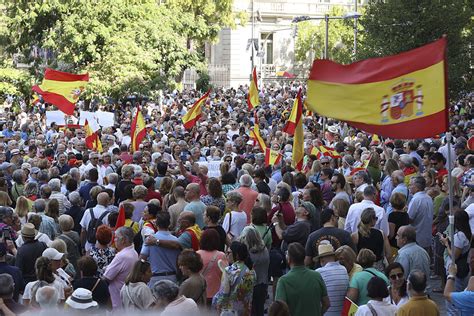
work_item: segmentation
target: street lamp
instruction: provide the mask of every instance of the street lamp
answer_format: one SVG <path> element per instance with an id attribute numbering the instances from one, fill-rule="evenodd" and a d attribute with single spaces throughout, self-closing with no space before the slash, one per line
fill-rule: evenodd
<path id="1" fill-rule="evenodd" d="M 292 21 L 293 23 L 297 23 L 310 20 L 324 20 L 325 22 L 325 37 L 324 58 L 327 59 L 328 57 L 328 40 L 329 20 L 351 19 L 350 18 L 356 19 L 358 18 L 362 15 L 361 14 L 357 12 L 349 12 L 342 16 L 328 16 L 330 15 L 326 14 L 323 16 L 312 17 L 308 16 L 299 16 L 295 17 Z M 357 46 L 356 40 L 357 32 L 355 28 L 354 35 L 355 36 L 354 43 L 354 52 L 356 49 L 356 44 Z"/>

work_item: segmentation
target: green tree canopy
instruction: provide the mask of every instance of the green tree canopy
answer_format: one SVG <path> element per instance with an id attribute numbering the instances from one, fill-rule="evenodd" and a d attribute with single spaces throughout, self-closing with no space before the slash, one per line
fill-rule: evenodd
<path id="1" fill-rule="evenodd" d="M 30 71 L 38 76 L 43 73 L 44 66 L 77 73 L 89 72 L 91 79 L 88 92 L 97 96 L 108 96 L 117 97 L 133 93 L 144 94 L 164 86 L 173 86 L 187 67 L 203 67 L 203 54 L 196 50 L 189 49 L 189 40 L 195 40 L 200 43 L 215 38 L 220 27 L 230 21 L 232 0 L 168 1 L 161 6 L 156 0 L 50 0 L 40 1 L 7 2 L 3 22 L 7 26 L 1 29 L 0 40 L 7 53 L 21 56 L 22 61 L 34 64 Z M 37 47 L 47 51 L 53 56 L 46 61 L 32 53 Z"/>
<path id="2" fill-rule="evenodd" d="M 317 21 L 308 21 L 297 23 L 297 30 L 296 47 L 295 52 L 297 61 L 301 62 L 309 67 L 312 62 L 312 58 L 324 58 L 325 36 L 325 21 L 324 19 Z M 328 58 L 340 63 L 350 63 L 353 57 L 354 26 L 353 19 L 349 19 L 343 20 L 329 20 L 328 37 Z M 330 12 L 328 13 L 330 17 L 343 17 L 347 12 L 342 6 L 333 6 Z"/>
<path id="3" fill-rule="evenodd" d="M 472 84 L 463 79 L 469 72 L 473 61 L 469 57 L 469 44 L 473 44 L 472 32 L 474 25 L 472 18 L 474 11 L 474 2 L 469 0 L 445 1 L 422 0 L 418 1 L 406 0 L 388 0 L 386 1 L 373 1 L 368 4 L 365 12 L 360 21 L 365 30 L 361 48 L 358 53 L 358 59 L 391 55 L 418 47 L 440 38 L 443 34 L 447 34 L 448 44 L 448 66 L 450 97 L 455 98 L 460 92 L 472 89 Z"/>

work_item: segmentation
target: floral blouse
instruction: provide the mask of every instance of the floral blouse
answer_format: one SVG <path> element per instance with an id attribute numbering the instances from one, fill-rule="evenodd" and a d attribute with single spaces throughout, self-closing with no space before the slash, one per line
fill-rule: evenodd
<path id="1" fill-rule="evenodd" d="M 213 304 L 218 309 L 219 313 L 224 310 L 231 310 L 240 316 L 251 316 L 251 310 L 253 291 L 256 281 L 256 274 L 254 270 L 250 270 L 243 262 L 234 262 L 231 266 L 226 267 L 222 275 L 221 285 L 219 290 L 213 298 Z"/>
<path id="2" fill-rule="evenodd" d="M 215 206 L 219 208 L 221 212 L 221 214 L 224 214 L 225 210 L 225 200 L 223 197 L 215 198 L 209 195 L 206 195 L 201 197 L 201 201 L 207 206 Z"/>
<path id="3" fill-rule="evenodd" d="M 115 251 L 113 248 L 109 247 L 103 249 L 99 248 L 98 248 L 94 245 L 90 251 L 90 255 L 94 260 L 97 264 L 98 267 L 97 274 L 98 277 L 102 277 L 104 272 L 106 268 L 110 263 L 113 259 L 115 255 Z"/>

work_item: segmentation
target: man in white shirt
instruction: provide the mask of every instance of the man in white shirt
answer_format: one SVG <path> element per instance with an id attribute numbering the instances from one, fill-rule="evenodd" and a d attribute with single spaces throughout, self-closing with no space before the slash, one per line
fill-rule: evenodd
<path id="1" fill-rule="evenodd" d="M 389 232 L 388 218 L 385 211 L 382 207 L 378 206 L 374 203 L 376 196 L 376 191 L 374 187 L 369 185 L 363 190 L 364 200 L 359 203 L 356 203 L 350 206 L 346 219 L 344 229 L 352 234 L 353 233 L 358 231 L 357 227 L 360 221 L 361 215 L 364 209 L 370 208 L 374 209 L 377 217 L 377 221 L 374 227 L 381 230 L 388 236 Z"/>
<path id="2" fill-rule="evenodd" d="M 105 170 L 102 170 L 99 165 L 99 158 L 100 158 L 98 153 L 91 153 L 89 156 L 89 162 L 84 169 L 84 173 L 94 168 L 97 169 L 99 176 L 97 181 L 99 185 L 103 185 L 103 179 L 105 176 Z"/>

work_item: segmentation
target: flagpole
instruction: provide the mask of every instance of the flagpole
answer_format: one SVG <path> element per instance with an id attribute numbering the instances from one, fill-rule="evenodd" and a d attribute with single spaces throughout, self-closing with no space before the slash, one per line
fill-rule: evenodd
<path id="1" fill-rule="evenodd" d="M 452 171 L 452 163 L 451 148 L 451 144 L 452 136 L 450 132 L 446 132 L 446 137 L 448 152 L 447 162 L 448 164 L 448 183 L 449 193 L 448 197 L 449 205 L 449 221 L 450 231 L 451 249 L 452 263 L 455 263 L 454 240 L 454 225 L 453 202 L 453 190 L 452 175 L 451 177 Z"/>

